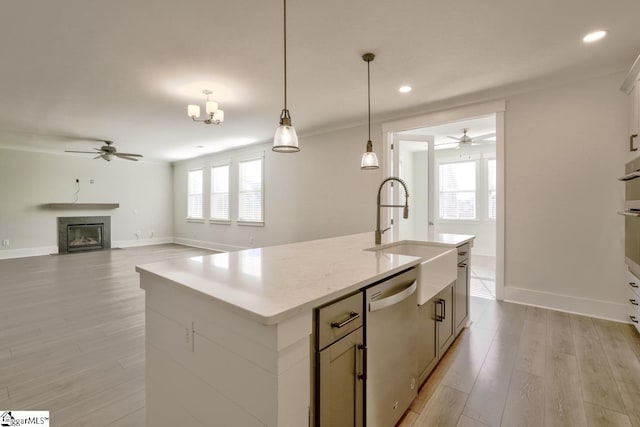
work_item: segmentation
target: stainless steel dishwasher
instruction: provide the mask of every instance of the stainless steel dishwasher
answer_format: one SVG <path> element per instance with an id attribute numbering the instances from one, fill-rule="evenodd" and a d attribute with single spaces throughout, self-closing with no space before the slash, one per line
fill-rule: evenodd
<path id="1" fill-rule="evenodd" d="M 417 357 L 416 353 L 418 312 L 417 299 L 417 270 L 413 268 L 365 289 L 365 332 L 367 352 L 366 409 L 366 427 L 393 427 L 416 397 L 417 389 Z"/>

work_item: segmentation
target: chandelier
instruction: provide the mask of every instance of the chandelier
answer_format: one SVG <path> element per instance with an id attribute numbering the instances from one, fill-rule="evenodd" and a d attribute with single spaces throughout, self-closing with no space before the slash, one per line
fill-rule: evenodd
<path id="1" fill-rule="evenodd" d="M 206 96 L 205 107 L 206 115 L 204 119 L 199 119 L 200 115 L 200 106 L 192 104 L 188 104 L 188 116 L 192 118 L 193 121 L 198 122 L 202 122 L 209 125 L 212 124 L 220 125 L 224 120 L 224 111 L 218 108 L 219 107 L 218 103 L 210 99 L 212 92 L 209 90 L 203 90 L 202 93 Z"/>

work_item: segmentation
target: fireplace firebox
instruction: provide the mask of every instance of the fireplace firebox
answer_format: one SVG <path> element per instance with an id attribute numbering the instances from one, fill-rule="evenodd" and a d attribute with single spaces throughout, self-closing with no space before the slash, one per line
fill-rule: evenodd
<path id="1" fill-rule="evenodd" d="M 89 251 L 107 249 L 111 248 L 110 228 L 110 216 L 92 216 L 90 217 L 58 217 L 58 241 L 59 253 L 67 253 Z"/>

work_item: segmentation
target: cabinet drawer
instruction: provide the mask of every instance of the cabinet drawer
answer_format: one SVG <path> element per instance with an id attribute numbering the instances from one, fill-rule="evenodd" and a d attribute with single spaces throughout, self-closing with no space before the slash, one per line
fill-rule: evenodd
<path id="1" fill-rule="evenodd" d="M 318 309 L 317 314 L 318 349 L 322 349 L 328 345 L 345 336 L 363 325 L 363 293 L 358 293 L 351 296 Z"/>
<path id="2" fill-rule="evenodd" d="M 468 259 L 469 257 L 470 245 L 471 244 L 467 243 L 463 245 L 462 245 L 457 248 L 458 250 L 458 263 L 459 263 Z"/>

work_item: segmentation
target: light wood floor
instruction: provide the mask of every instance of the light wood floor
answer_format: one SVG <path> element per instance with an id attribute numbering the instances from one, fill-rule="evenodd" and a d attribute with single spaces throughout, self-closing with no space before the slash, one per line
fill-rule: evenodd
<path id="1" fill-rule="evenodd" d="M 463 331 L 419 392 L 419 396 L 399 425 L 403 427 L 450 426 L 466 427 L 479 426 L 640 426 L 640 336 L 630 325 L 515 304 L 498 302 L 480 298 L 472 298 L 472 326 Z"/>
<path id="2" fill-rule="evenodd" d="M 0 410 L 50 410 L 51 426 L 123 426 L 144 427 L 144 292 L 139 287 L 139 278 L 134 269 L 135 265 L 181 257 L 195 256 L 212 252 L 178 245 L 160 245 L 145 247 L 57 256 L 43 256 L 0 261 Z"/>
<path id="3" fill-rule="evenodd" d="M 51 411 L 52 426 L 144 426 L 144 293 L 140 290 L 135 265 L 178 257 L 201 255 L 210 252 L 176 245 L 155 246 L 60 256 L 49 256 L 0 261 L 0 409 Z M 478 426 L 489 425 L 640 426 L 640 338 L 630 326 L 552 311 L 476 298 L 472 298 L 472 326 L 460 335 L 420 392 L 419 397 L 401 422 L 401 426 Z"/>

